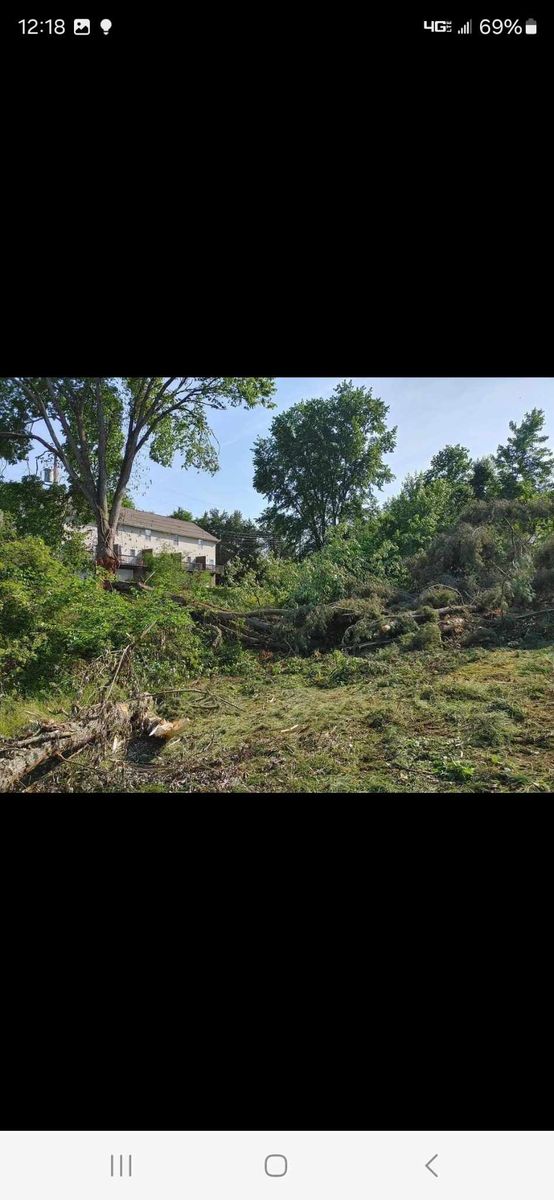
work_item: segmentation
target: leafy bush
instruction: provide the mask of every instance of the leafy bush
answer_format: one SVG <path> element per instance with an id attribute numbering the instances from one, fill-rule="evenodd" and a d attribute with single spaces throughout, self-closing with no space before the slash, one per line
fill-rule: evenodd
<path id="1" fill-rule="evenodd" d="M 300 565 L 269 554 L 259 561 L 257 568 L 244 569 L 244 563 L 234 560 L 226 565 L 224 577 L 225 583 L 217 588 L 217 602 L 224 606 L 241 610 L 258 606 L 280 606 L 290 602 L 299 578 Z"/>
<path id="2" fill-rule="evenodd" d="M 181 556 L 174 556 L 168 552 L 163 552 L 152 556 L 151 561 L 146 569 L 149 576 L 148 585 L 157 591 L 174 592 L 181 592 L 188 584 L 191 589 L 195 587 L 198 591 L 198 584 L 203 577 L 203 573 L 194 571 L 188 572 L 183 568 Z"/>
<path id="3" fill-rule="evenodd" d="M 133 642 L 138 643 L 133 657 L 144 685 L 160 680 L 199 672 L 210 662 L 210 649 L 195 627 L 189 614 L 164 595 L 156 591 L 127 598 L 117 592 L 104 590 L 102 577 L 80 577 L 58 561 L 40 538 L 26 537 L 0 545 L 0 679 L 4 690 L 19 686 L 25 690 L 41 688 L 70 673 L 76 660 L 97 658 L 107 651 L 118 650 Z M 147 645 L 141 645 L 141 636 L 148 633 Z"/>
<path id="4" fill-rule="evenodd" d="M 419 598 L 419 604 L 422 606 L 430 606 L 434 608 L 446 607 L 450 605 L 460 603 L 460 597 L 458 592 L 454 589 L 445 586 L 433 585 L 422 592 Z"/>
<path id="5" fill-rule="evenodd" d="M 356 578 L 351 581 L 350 586 L 350 594 L 360 599 L 366 599 L 374 597 L 378 597 L 383 600 L 387 600 L 391 599 L 395 596 L 396 590 L 388 581 L 377 577 L 369 575 L 360 580 Z"/>

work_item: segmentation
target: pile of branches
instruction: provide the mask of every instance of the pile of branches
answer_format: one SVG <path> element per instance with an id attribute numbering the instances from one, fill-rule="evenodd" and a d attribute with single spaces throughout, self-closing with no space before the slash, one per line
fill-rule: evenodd
<path id="1" fill-rule="evenodd" d="M 238 611 L 218 607 L 210 601 L 191 597 L 185 593 L 170 594 L 172 601 L 188 609 L 192 618 L 210 634 L 212 647 L 216 649 L 225 641 L 237 641 L 249 649 L 291 654 L 310 654 L 317 650 L 339 647 L 347 652 L 366 653 L 412 633 L 414 646 L 431 644 L 431 636 L 416 638 L 418 627 L 435 625 L 438 631 L 437 642 L 462 640 L 466 635 L 493 630 L 496 637 L 514 636 L 513 622 L 526 622 L 531 625 L 544 614 L 553 613 L 552 607 L 526 612 L 505 612 L 500 607 L 489 609 L 481 603 L 471 602 L 454 587 L 431 586 L 419 597 L 380 583 L 378 588 L 361 586 L 365 594 L 329 603 L 299 605 L 293 608 L 266 606 L 247 611 Z M 131 584 L 117 582 L 113 585 L 121 590 L 153 590 L 145 583 Z M 448 603 L 437 606 L 436 596 L 429 605 L 426 599 L 431 593 L 448 593 Z"/>
<path id="2" fill-rule="evenodd" d="M 311 654 L 316 650 L 339 647 L 348 652 L 368 652 L 410 634 L 416 634 L 423 625 L 435 625 L 440 633 L 439 641 L 446 639 L 452 642 L 483 629 L 495 630 L 509 636 L 521 630 L 515 623 L 525 622 L 531 626 L 544 614 L 554 612 L 552 608 L 526 612 L 504 612 L 499 608 L 483 611 L 482 606 L 474 603 L 453 603 L 433 608 L 427 605 L 410 608 L 393 600 L 386 606 L 374 599 L 350 598 L 327 604 L 305 605 L 290 609 L 273 607 L 260 608 L 247 612 L 234 611 L 205 604 L 191 606 L 191 617 L 213 633 L 213 646 L 219 646 L 224 639 L 235 639 L 248 648 L 278 652 Z"/>
<path id="3" fill-rule="evenodd" d="M 219 645 L 224 638 L 235 638 L 248 647 L 267 650 L 310 653 L 320 648 L 359 643 L 360 639 L 351 637 L 354 630 L 371 629 L 371 635 L 365 641 L 376 645 L 391 641 L 405 632 L 409 623 L 415 625 L 426 619 L 418 610 L 397 612 L 381 610 L 374 602 L 352 598 L 327 604 L 298 606 L 294 608 L 261 607 L 249 612 L 219 609 L 207 604 L 196 605 L 190 609 L 192 618 L 214 634 L 214 645 Z M 456 605 L 434 610 L 443 629 L 465 623 L 469 615 L 468 605 Z"/>

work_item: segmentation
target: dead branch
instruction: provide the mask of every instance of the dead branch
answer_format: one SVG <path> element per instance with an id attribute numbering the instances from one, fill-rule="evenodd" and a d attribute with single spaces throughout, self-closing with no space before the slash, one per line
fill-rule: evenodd
<path id="1" fill-rule="evenodd" d="M 131 649 L 151 631 L 160 618 L 157 618 L 133 640 L 125 647 L 121 655 L 104 701 L 107 702 L 110 696 L 124 660 Z"/>
<path id="2" fill-rule="evenodd" d="M 11 757 L 4 759 L 0 765 L 0 789 L 8 791 L 27 774 L 56 755 L 63 749 L 66 754 L 75 751 L 96 740 L 105 737 L 115 729 L 129 730 L 131 719 L 128 705 L 121 703 L 108 706 L 102 705 L 91 711 L 87 719 L 57 729 L 39 745 L 29 745 L 13 740 Z"/>
<path id="3" fill-rule="evenodd" d="M 69 724 L 56 727 L 38 745 L 33 738 L 12 739 L 3 746 L 5 756 L 0 763 L 0 790 L 8 792 L 28 774 L 51 759 L 67 758 L 93 742 L 104 742 L 113 737 L 116 732 L 127 738 L 133 733 L 164 739 L 181 736 L 189 719 L 183 717 L 175 721 L 166 721 L 148 709 L 152 696 L 144 695 L 135 700 L 132 708 L 128 703 L 101 703 L 90 708 Z"/>
<path id="4" fill-rule="evenodd" d="M 554 613 L 554 608 L 547 608 L 516 615 L 509 612 L 499 620 L 509 619 L 515 621 L 537 617 L 546 614 L 550 614 Z"/>

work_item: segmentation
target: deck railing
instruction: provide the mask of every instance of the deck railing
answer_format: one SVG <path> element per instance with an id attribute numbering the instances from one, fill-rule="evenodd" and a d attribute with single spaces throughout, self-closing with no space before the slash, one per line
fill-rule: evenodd
<path id="1" fill-rule="evenodd" d="M 153 568 L 156 556 L 149 553 L 145 559 L 141 554 L 134 555 L 118 554 L 117 559 L 119 566 L 123 568 L 139 568 L 143 569 L 149 567 Z M 219 568 L 208 562 L 204 565 L 200 563 L 192 562 L 188 562 L 181 556 L 181 564 L 183 569 L 190 571 L 196 571 L 206 570 L 214 572 L 219 572 Z M 96 550 L 91 550 L 91 556 L 96 559 Z"/>

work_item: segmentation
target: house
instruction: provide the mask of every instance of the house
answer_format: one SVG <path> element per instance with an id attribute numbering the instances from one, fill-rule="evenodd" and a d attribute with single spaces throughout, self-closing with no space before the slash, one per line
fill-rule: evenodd
<path id="1" fill-rule="evenodd" d="M 130 580 L 145 573 L 149 558 L 157 553 L 165 552 L 180 556 L 184 569 L 210 572 L 212 586 L 215 582 L 216 568 L 216 546 L 219 540 L 194 523 L 139 510 L 122 507 L 117 530 L 115 552 L 120 565 L 117 574 L 117 579 Z M 92 554 L 96 555 L 97 537 L 96 526 L 88 525 L 81 530 L 85 535 L 85 543 Z"/>

